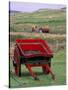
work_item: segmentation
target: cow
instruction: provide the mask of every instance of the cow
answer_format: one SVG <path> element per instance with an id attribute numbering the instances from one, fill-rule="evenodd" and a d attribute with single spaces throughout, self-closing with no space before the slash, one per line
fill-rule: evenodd
<path id="1" fill-rule="evenodd" d="M 39 28 L 39 32 L 48 33 L 49 33 L 49 28 L 41 28 L 43 27 Z"/>
<path id="2" fill-rule="evenodd" d="M 50 31 L 48 27 L 44 28 L 40 27 L 41 28 L 37 28 L 37 26 L 33 27 L 32 28 L 32 32 L 40 32 L 45 33 L 49 33 L 49 31 Z"/>
<path id="3" fill-rule="evenodd" d="M 32 32 L 35 32 L 35 28 L 33 26 L 32 28 Z"/>
<path id="4" fill-rule="evenodd" d="M 39 28 L 36 26 L 34 27 L 32 27 L 32 32 L 39 32 Z"/>

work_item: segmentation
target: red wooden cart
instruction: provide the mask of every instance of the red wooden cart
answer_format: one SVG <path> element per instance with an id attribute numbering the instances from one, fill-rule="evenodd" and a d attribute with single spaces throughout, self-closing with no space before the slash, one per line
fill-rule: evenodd
<path id="1" fill-rule="evenodd" d="M 53 53 L 51 49 L 49 47 L 46 41 L 41 39 L 18 39 L 17 38 L 15 47 L 14 52 L 14 57 L 13 64 L 15 68 L 15 73 L 17 76 L 21 76 L 21 64 L 25 64 L 30 73 L 34 78 L 35 80 L 38 79 L 37 75 L 32 71 L 32 67 L 41 66 L 43 71 L 45 74 L 49 74 L 49 72 L 52 76 L 52 79 L 55 79 L 55 75 L 53 73 L 51 69 L 51 58 L 53 57 Z"/>

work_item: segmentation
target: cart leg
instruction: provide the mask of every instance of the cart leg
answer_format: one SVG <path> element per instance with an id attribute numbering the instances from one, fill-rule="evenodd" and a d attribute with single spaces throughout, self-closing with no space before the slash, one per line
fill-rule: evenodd
<path id="1" fill-rule="evenodd" d="M 39 80 L 39 79 L 36 74 L 32 71 L 32 69 L 30 65 L 26 64 L 26 66 L 32 76 L 32 78 L 33 76 L 35 80 Z"/>
<path id="2" fill-rule="evenodd" d="M 15 68 L 15 74 L 17 75 L 18 72 L 17 67 L 18 66 L 13 67 Z"/>
<path id="3" fill-rule="evenodd" d="M 48 70 L 52 76 L 52 79 L 55 80 L 55 76 L 48 64 L 45 65 L 45 66 Z"/>
<path id="4" fill-rule="evenodd" d="M 20 77 L 21 75 L 21 65 L 16 65 L 15 68 L 15 74 Z"/>
<path id="5" fill-rule="evenodd" d="M 43 73 L 48 74 L 49 74 L 49 72 L 47 68 L 45 67 L 47 66 L 42 66 Z"/>

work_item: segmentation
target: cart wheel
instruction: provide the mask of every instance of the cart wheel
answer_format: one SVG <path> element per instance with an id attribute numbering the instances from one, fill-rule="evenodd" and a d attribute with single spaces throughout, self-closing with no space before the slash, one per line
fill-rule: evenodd
<path id="1" fill-rule="evenodd" d="M 15 68 L 16 64 L 15 60 L 13 60 L 13 61 L 13 65 Z"/>
<path id="2" fill-rule="evenodd" d="M 21 67 L 20 58 L 20 54 L 18 48 L 16 47 L 14 51 L 14 59 L 13 63 L 15 71 L 15 74 L 20 77 L 21 75 Z"/>
<path id="3" fill-rule="evenodd" d="M 46 74 L 46 75 L 50 73 L 46 68 L 46 67 L 43 66 L 42 69 L 44 74 Z M 47 64 L 50 66 L 48 67 L 51 67 L 51 63 Z"/>

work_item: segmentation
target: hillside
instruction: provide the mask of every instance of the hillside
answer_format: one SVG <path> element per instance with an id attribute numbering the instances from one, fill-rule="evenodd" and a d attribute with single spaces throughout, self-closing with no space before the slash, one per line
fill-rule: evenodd
<path id="1" fill-rule="evenodd" d="M 44 27 L 48 26 L 50 29 L 51 33 L 62 33 L 60 34 L 65 33 L 66 33 L 65 29 L 67 28 L 65 28 L 66 22 L 66 12 L 61 9 L 59 10 L 50 10 L 46 9 L 46 11 L 44 8 L 43 10 L 39 10 L 31 13 L 24 13 L 26 12 L 22 13 L 18 12 L 19 13 L 15 12 L 13 13 L 15 14 L 10 14 L 10 31 L 31 31 L 32 26 L 38 25 L 36 26 L 40 27 Z"/>

